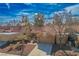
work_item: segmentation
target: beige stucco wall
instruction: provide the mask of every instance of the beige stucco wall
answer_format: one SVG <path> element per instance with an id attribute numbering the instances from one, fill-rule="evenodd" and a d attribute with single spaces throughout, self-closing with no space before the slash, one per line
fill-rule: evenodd
<path id="1" fill-rule="evenodd" d="M 38 45 L 36 45 L 36 46 L 31 52 L 31 54 L 30 52 L 28 56 L 46 56 L 47 54 L 47 53 L 39 49 L 38 50 Z"/>

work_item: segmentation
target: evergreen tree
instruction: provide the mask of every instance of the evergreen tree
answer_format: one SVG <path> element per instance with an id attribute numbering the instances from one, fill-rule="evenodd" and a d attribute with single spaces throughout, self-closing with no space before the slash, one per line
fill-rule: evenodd
<path id="1" fill-rule="evenodd" d="M 44 25 L 44 17 L 41 13 L 37 13 L 39 14 L 35 15 L 35 20 L 33 21 L 35 21 L 34 25 L 40 27 Z"/>

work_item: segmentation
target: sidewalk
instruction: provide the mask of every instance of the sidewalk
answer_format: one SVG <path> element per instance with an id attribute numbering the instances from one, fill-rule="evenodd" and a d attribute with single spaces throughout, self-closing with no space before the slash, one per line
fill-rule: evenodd
<path id="1" fill-rule="evenodd" d="M 51 50 L 51 46 L 50 45 L 42 44 L 37 44 L 35 48 L 33 49 L 29 55 L 30 56 L 45 56 L 49 55 Z"/>
<path id="2" fill-rule="evenodd" d="M 0 53 L 0 56 L 20 56 L 18 55 L 10 54 L 4 53 Z"/>
<path id="3" fill-rule="evenodd" d="M 37 45 L 28 56 L 45 56 L 46 54 L 47 53 L 43 51 L 37 48 L 39 47 Z"/>

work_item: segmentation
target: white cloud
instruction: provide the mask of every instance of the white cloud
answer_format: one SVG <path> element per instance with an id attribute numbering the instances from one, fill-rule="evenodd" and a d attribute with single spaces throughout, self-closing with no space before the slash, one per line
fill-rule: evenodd
<path id="1" fill-rule="evenodd" d="M 21 11 L 16 14 L 18 15 L 29 15 L 33 13 L 32 10 L 33 9 L 25 9 L 21 10 Z"/>
<path id="2" fill-rule="evenodd" d="M 59 5 L 56 3 L 50 3 L 47 5 Z"/>
<path id="3" fill-rule="evenodd" d="M 70 10 L 72 14 L 78 14 L 79 12 L 79 4 L 65 8 L 69 13 Z"/>
<path id="4" fill-rule="evenodd" d="M 16 14 L 18 15 L 29 15 L 29 13 L 27 12 L 20 11 L 20 12 Z"/>
<path id="5" fill-rule="evenodd" d="M 9 3 L 6 3 L 7 8 L 10 9 L 10 7 Z"/>
<path id="6" fill-rule="evenodd" d="M 36 16 L 38 13 L 35 13 Z"/>
<path id="7" fill-rule="evenodd" d="M 26 5 L 31 5 L 33 3 L 23 3 Z"/>

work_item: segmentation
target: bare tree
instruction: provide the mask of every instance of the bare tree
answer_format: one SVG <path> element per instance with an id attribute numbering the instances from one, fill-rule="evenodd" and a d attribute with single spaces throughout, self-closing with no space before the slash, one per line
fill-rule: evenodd
<path id="1" fill-rule="evenodd" d="M 21 25 L 22 27 L 22 31 L 17 37 L 17 39 L 21 41 L 21 55 L 23 55 L 24 48 L 24 44 L 25 40 L 30 40 L 31 39 L 30 35 L 31 31 L 30 24 L 28 20 L 27 16 L 22 16 L 22 21 Z"/>
<path id="2" fill-rule="evenodd" d="M 59 36 L 58 40 L 60 41 L 60 47 L 61 49 L 61 45 L 62 37 L 64 33 L 63 30 L 64 32 L 65 26 L 63 16 L 63 15 L 59 13 L 60 14 L 56 14 L 54 15 L 53 26 L 56 33 L 55 32 L 56 36 Z"/>
<path id="3" fill-rule="evenodd" d="M 67 27 L 66 23 L 67 24 L 70 25 L 72 18 L 71 19 L 71 14 L 66 12 L 66 11 L 61 12 L 63 13 L 56 13 L 53 18 L 53 22 L 52 25 L 55 32 L 55 40 L 57 45 L 57 40 L 60 40 L 58 41 L 59 43 L 59 49 L 63 48 L 62 47 L 63 41 L 67 40 L 67 39 L 66 35 L 67 37 L 66 33 L 67 34 L 65 31 L 65 30 Z M 64 49 L 63 51 L 65 52 Z M 70 22 L 69 23 L 69 21 L 70 21 Z M 70 27 L 70 26 L 69 25 L 69 27 Z M 53 46 L 53 45 L 52 44 L 52 46 Z M 53 51 L 53 48 L 52 49 Z M 65 37 L 66 37 L 66 38 L 65 38 Z"/>

